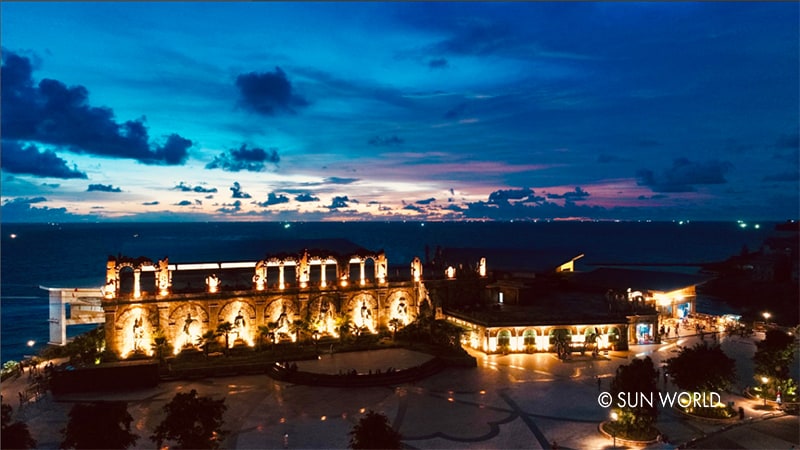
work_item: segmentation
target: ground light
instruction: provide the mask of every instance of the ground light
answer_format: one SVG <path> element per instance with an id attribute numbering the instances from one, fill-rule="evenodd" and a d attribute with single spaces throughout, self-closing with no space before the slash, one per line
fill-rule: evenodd
<path id="1" fill-rule="evenodd" d="M 768 377 L 763 376 L 761 377 L 762 385 L 762 394 L 764 405 L 765 407 L 766 405 L 766 400 L 767 394 L 766 396 L 767 388 L 767 384 L 769 380 Z"/>

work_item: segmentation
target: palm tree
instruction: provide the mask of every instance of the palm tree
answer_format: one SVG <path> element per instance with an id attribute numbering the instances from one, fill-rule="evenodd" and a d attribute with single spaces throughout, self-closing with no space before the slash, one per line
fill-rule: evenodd
<path id="1" fill-rule="evenodd" d="M 156 357 L 161 364 L 165 361 L 165 357 L 170 351 L 170 345 L 167 339 L 162 330 L 159 328 L 155 330 L 153 337 L 153 342 L 151 345 L 152 350 L 153 350 Z"/>
<path id="2" fill-rule="evenodd" d="M 296 320 L 290 324 L 290 331 L 296 334 L 297 343 L 301 341 L 301 335 L 307 333 L 310 329 L 310 322 L 306 319 L 300 319 Z"/>
<path id="3" fill-rule="evenodd" d="M 208 357 L 210 351 L 210 347 L 215 344 L 217 339 L 219 335 L 213 330 L 208 330 L 198 339 L 198 344 L 202 346 L 206 357 Z"/>
<path id="4" fill-rule="evenodd" d="M 392 333 L 392 338 L 394 341 L 397 330 L 403 326 L 403 321 L 397 318 L 394 318 L 389 321 L 389 325 L 392 329 L 393 335 Z"/>
<path id="5" fill-rule="evenodd" d="M 340 342 L 344 342 L 346 336 L 349 332 L 352 327 L 352 321 L 350 316 L 343 312 L 335 318 L 335 326 L 336 330 L 339 334 Z"/>
<path id="6" fill-rule="evenodd" d="M 225 352 L 227 353 L 229 346 L 229 333 L 233 330 L 233 326 L 230 322 L 226 321 L 219 324 L 216 331 L 219 335 L 225 335 Z"/>

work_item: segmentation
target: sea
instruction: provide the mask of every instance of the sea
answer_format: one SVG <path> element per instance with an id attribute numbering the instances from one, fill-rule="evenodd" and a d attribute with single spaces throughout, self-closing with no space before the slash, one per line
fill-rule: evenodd
<path id="1" fill-rule="evenodd" d="M 576 249 L 585 255 L 575 264 L 578 271 L 593 270 L 599 264 L 671 265 L 659 269 L 695 272 L 700 268 L 686 265 L 721 261 L 740 253 L 743 247 L 756 250 L 774 228 L 775 222 L 743 227 L 737 222 L 594 222 L 561 221 L 516 222 L 312 222 L 94 223 L 0 224 L 0 354 L 3 363 L 34 354 L 48 342 L 48 293 L 40 287 L 99 287 L 104 284 L 106 262 L 109 255 L 144 256 L 156 261 L 165 257 L 176 263 L 239 261 L 255 261 L 274 251 L 278 242 L 295 244 L 299 253 L 303 242 L 312 242 L 315 249 L 326 240 L 347 240 L 364 249 L 385 251 L 390 264 L 407 268 L 415 255 L 425 261 L 426 252 L 432 256 L 438 247 L 514 249 L 522 255 L 541 249 Z M 723 299 L 698 299 L 699 312 L 729 313 Z M 84 327 L 68 328 L 68 336 L 87 331 Z"/>

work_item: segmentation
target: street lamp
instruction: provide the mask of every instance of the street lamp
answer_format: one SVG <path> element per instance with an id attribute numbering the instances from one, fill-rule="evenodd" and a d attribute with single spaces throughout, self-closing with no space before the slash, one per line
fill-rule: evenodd
<path id="1" fill-rule="evenodd" d="M 616 411 L 612 411 L 610 415 L 610 417 L 612 421 L 612 428 L 613 446 L 616 450 L 616 423 L 618 419 L 618 414 Z"/>
<path id="2" fill-rule="evenodd" d="M 768 312 L 765 312 L 762 315 L 764 318 L 767 325 L 771 316 L 772 315 Z"/>
<path id="3" fill-rule="evenodd" d="M 31 348 L 35 345 L 35 341 L 33 340 L 29 340 L 27 341 L 27 345 L 30 349 Z"/>
<path id="4" fill-rule="evenodd" d="M 317 347 L 319 338 L 319 332 L 318 330 L 314 330 L 312 334 L 312 337 L 314 341 L 315 353 L 316 355 L 317 351 Z"/>
<path id="5" fill-rule="evenodd" d="M 762 394 L 764 405 L 765 406 L 766 406 L 767 390 L 767 384 L 769 380 L 767 376 L 763 376 L 761 377 L 762 385 Z"/>

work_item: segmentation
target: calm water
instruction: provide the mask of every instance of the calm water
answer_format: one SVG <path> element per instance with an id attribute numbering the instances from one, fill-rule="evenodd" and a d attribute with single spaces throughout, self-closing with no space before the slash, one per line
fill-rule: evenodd
<path id="1" fill-rule="evenodd" d="M 743 245 L 756 250 L 775 224 L 762 224 L 760 229 L 741 229 L 734 223 L 617 223 L 609 222 L 507 223 L 410 223 L 359 222 L 355 223 L 291 223 L 288 228 L 282 223 L 189 223 L 147 224 L 137 223 L 107 224 L 2 224 L 0 273 L 2 362 L 33 352 L 24 344 L 29 340 L 37 341 L 34 351 L 48 340 L 48 322 L 47 293 L 38 287 L 98 287 L 104 283 L 105 265 L 108 255 L 145 256 L 155 260 L 168 256 L 172 262 L 202 262 L 258 260 L 274 249 L 276 241 L 300 242 L 315 239 L 346 239 L 369 250 L 384 249 L 391 265 L 407 267 L 414 255 L 424 259 L 426 244 L 432 253 L 437 245 L 444 247 L 488 247 L 527 250 L 561 248 L 576 249 L 585 254 L 576 270 L 591 270 L 594 263 L 690 263 L 722 260 L 740 252 Z"/>

